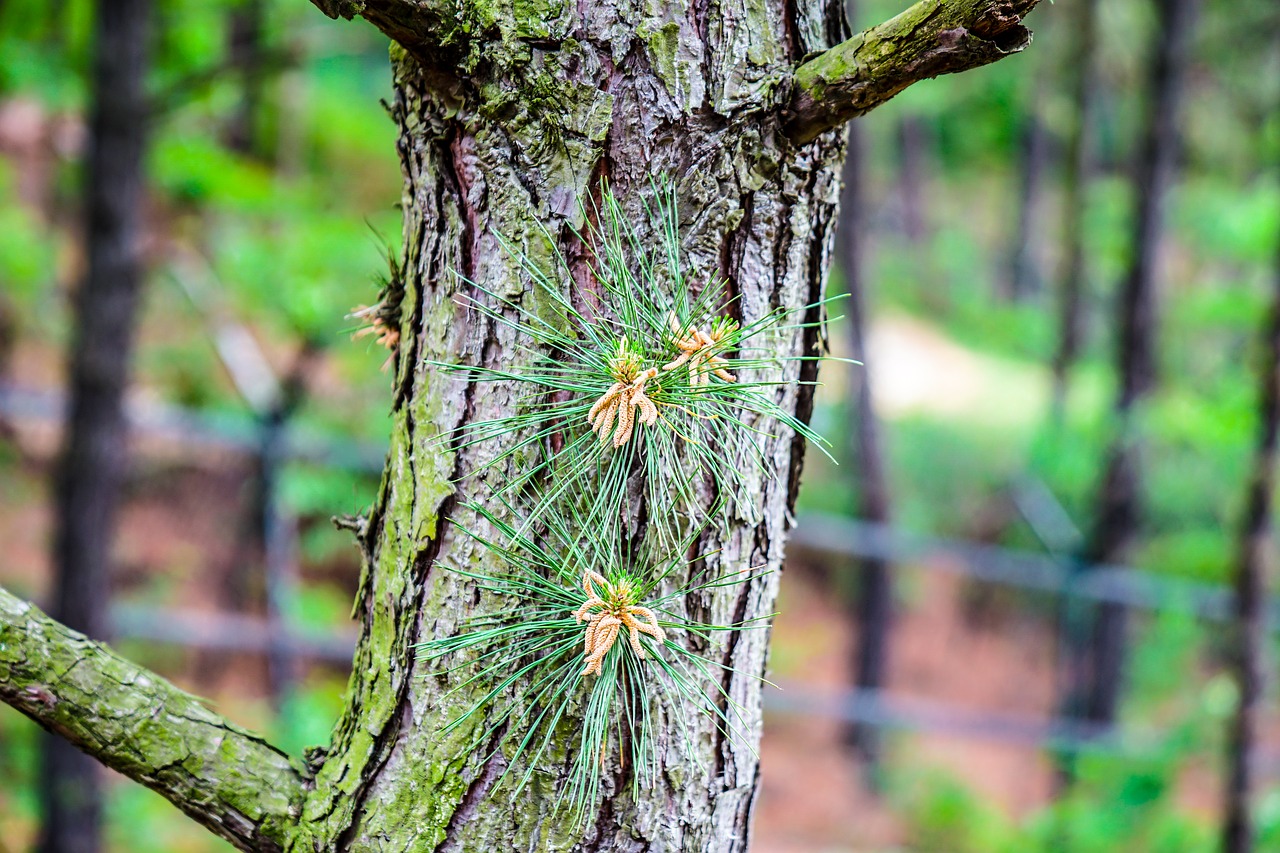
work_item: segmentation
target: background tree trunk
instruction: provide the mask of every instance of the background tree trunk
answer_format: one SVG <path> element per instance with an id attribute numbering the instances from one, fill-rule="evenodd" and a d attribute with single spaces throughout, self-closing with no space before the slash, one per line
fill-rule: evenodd
<path id="1" fill-rule="evenodd" d="M 1092 158 L 1092 145 L 1097 108 L 1097 0 L 1078 0 L 1071 23 L 1074 34 L 1071 68 L 1071 94 L 1075 112 L 1066 142 L 1063 207 L 1063 257 L 1059 285 L 1058 344 L 1052 364 L 1051 420 L 1059 424 L 1064 417 L 1069 372 L 1078 356 L 1086 333 L 1087 275 L 1084 250 L 1084 219 Z"/>
<path id="2" fill-rule="evenodd" d="M 142 269 L 141 251 L 142 157 L 145 135 L 145 76 L 151 0 L 99 2 L 95 35 L 94 100 L 85 196 L 87 273 L 75 297 L 75 326 L 70 373 L 70 412 L 56 476 L 55 581 L 53 615 L 67 625 L 95 638 L 105 636 L 114 521 L 125 464 L 125 428 L 123 398 L 128 379 Z M 96 762 L 60 738 L 49 736 L 44 740 L 41 791 L 43 821 L 39 849 L 44 853 L 92 853 L 100 848 L 101 806 L 101 772 Z"/>
<path id="3" fill-rule="evenodd" d="M 1033 89 L 1032 102 L 1026 112 L 1019 135 L 1018 188 L 1017 216 L 1009 253 L 1009 265 L 1003 296 L 1012 301 L 1023 301 L 1038 294 L 1042 288 L 1040 237 L 1043 201 L 1044 172 L 1049 156 L 1050 141 L 1048 133 L 1038 114 L 1039 106 L 1045 86 L 1038 80 Z"/>
<path id="4" fill-rule="evenodd" d="M 230 11 L 228 21 L 228 64 L 235 69 L 241 79 L 240 98 L 229 119 L 225 132 L 228 147 L 242 154 L 263 156 L 260 122 L 268 71 L 271 60 L 267 51 L 265 29 L 266 4 L 257 0 L 240 0 Z"/>
<path id="5" fill-rule="evenodd" d="M 1258 443 L 1241 526 L 1234 586 L 1234 618 L 1231 626 L 1229 658 L 1240 696 L 1228 733 L 1227 769 L 1224 800 L 1223 853 L 1248 853 L 1255 848 L 1256 829 L 1251 800 L 1255 792 L 1256 777 L 1253 758 L 1262 721 L 1263 701 L 1267 682 L 1268 577 L 1272 560 L 1272 496 L 1274 492 L 1278 433 L 1280 429 L 1280 245 L 1278 241 L 1272 307 L 1265 332 L 1263 360 L 1259 373 L 1259 406 Z"/>
<path id="6" fill-rule="evenodd" d="M 592 8 L 576 43 L 561 41 L 558 52 L 526 47 L 532 62 L 520 62 L 496 41 L 483 47 L 488 65 L 477 80 L 452 84 L 403 54 L 395 57 L 395 117 L 406 178 L 401 352 L 396 367 L 395 422 L 386 474 L 363 541 L 371 557 L 356 602 L 364 627 L 350 687 L 351 701 L 306 809 L 304 850 L 413 850 L 568 849 L 575 842 L 549 817 L 552 785 L 568 771 L 563 760 L 547 763 L 518 800 L 506 789 L 492 791 L 504 759 L 483 760 L 464 746 L 484 728 L 483 713 L 446 738 L 439 731 L 475 699 L 477 686 L 448 696 L 460 678 L 426 677 L 412 644 L 457 632 L 477 598 L 473 583 L 444 567 L 499 571 L 503 566 L 454 528 L 452 520 L 484 532 L 484 523 L 460 508 L 465 500 L 486 501 L 502 470 L 467 479 L 495 450 L 481 445 L 450 454 L 435 442 L 452 429 L 510 412 L 523 389 L 486 383 L 483 393 L 424 366 L 424 359 L 509 364 L 522 357 L 509 329 L 461 306 L 455 295 L 472 293 L 451 271 L 511 300 L 530 297 L 517 262 L 498 246 L 498 234 L 534 256 L 547 256 L 537 225 L 545 223 L 570 261 L 581 265 L 582 251 L 566 228 L 578 219 L 577 204 L 606 179 L 642 231 L 651 227 L 641 207 L 654 175 L 671 175 L 679 198 L 684 259 L 697 278 L 725 277 L 745 317 L 759 317 L 777 305 L 800 307 L 821 297 L 834 231 L 844 131 L 827 131 L 813 145 L 789 145 L 772 110 L 761 110 L 767 75 L 845 37 L 839 3 L 805 3 L 788 19 L 763 6 L 741 21 L 723 20 L 699 5 L 674 4 L 635 25 L 647 41 L 616 41 L 622 12 L 610 3 Z M 606 803 L 576 850 L 744 851 L 758 765 L 755 754 L 701 717 L 690 720 L 697 755 L 673 742 L 664 757 L 663 789 L 632 798 L 624 767 L 604 767 Z M 803 455 L 803 443 L 788 437 L 766 442 L 766 454 L 782 476 L 751 479 L 751 501 L 760 515 L 705 534 L 701 546 L 718 571 L 756 565 L 773 571 L 744 586 L 699 596 L 687 606 L 729 620 L 757 618 L 773 611 L 786 524 Z M 748 630 L 704 651 L 736 670 L 720 683 L 756 726 L 768 633 Z M 778 344 L 781 354 L 815 353 L 817 333 L 787 330 Z M 790 388 L 781 403 L 807 418 L 811 390 Z M 790 378 L 812 378 L 816 366 L 791 363 Z M 538 38 L 565 38 L 554 19 Z"/>
<path id="7" fill-rule="evenodd" d="M 836 247 L 849 298 L 843 304 L 851 341 L 850 358 L 866 362 L 865 348 L 867 313 L 864 270 L 863 163 L 864 135 L 857 119 L 849 125 Z M 852 418 L 847 456 L 851 463 L 847 476 L 855 482 L 856 500 L 854 512 L 861 519 L 886 524 L 891 516 L 879 424 L 873 405 L 870 371 L 868 366 L 854 366 L 850 373 L 847 404 Z M 860 560 L 856 620 L 858 635 L 853 675 L 859 689 L 879 690 L 884 687 L 888 658 L 888 642 L 892 613 L 891 565 L 878 557 Z M 868 778 L 875 785 L 881 751 L 879 732 L 873 725 L 852 725 L 849 739 L 868 764 Z M 854 16 L 853 4 L 847 3 L 848 15 Z"/>
<path id="8" fill-rule="evenodd" d="M 1142 494 L 1141 442 L 1136 422 L 1139 406 L 1156 386 L 1158 257 L 1164 223 L 1165 198 L 1173 180 L 1180 138 L 1178 116 L 1197 0 L 1159 0 L 1160 26 L 1153 64 L 1143 139 L 1137 169 L 1138 208 L 1134 224 L 1130 263 L 1117 303 L 1120 322 L 1117 351 L 1116 436 L 1110 450 L 1098 502 L 1098 513 L 1085 557 L 1091 564 L 1123 564 L 1130 559 L 1140 523 Z M 1091 722 L 1110 723 L 1115 717 L 1124 673 L 1127 609 L 1110 602 L 1099 607 L 1090 644 L 1089 686 L 1082 710 Z"/>
<path id="9" fill-rule="evenodd" d="M 898 200 L 903 234 L 910 243 L 916 246 L 926 245 L 931 236 L 925 202 L 926 188 L 931 172 L 931 143 L 930 131 L 921 115 L 904 114 L 900 119 L 896 128 L 898 149 Z"/>

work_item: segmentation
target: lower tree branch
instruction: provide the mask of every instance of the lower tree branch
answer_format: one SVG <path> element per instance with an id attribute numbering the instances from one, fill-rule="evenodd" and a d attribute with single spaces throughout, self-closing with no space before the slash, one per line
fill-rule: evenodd
<path id="1" fill-rule="evenodd" d="M 917 81 L 988 64 L 1026 48 L 1032 35 L 1020 22 L 1040 0 L 922 0 L 892 19 L 859 34 L 801 65 L 796 71 L 786 125 L 787 135 L 794 141 L 801 144 L 876 107 Z"/>
<path id="2" fill-rule="evenodd" d="M 279 750 L 207 709 L 200 700 L 59 623 L 0 586 L 0 699 L 118 772 L 160 793 L 193 819 L 244 851 L 280 851 L 297 818 L 305 788 L 302 772 Z"/>

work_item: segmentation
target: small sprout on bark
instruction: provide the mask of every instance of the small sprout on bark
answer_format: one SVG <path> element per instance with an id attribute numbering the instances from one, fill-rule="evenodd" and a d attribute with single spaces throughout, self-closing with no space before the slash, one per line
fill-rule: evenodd
<path id="1" fill-rule="evenodd" d="M 706 528 L 695 529 L 666 551 L 647 541 L 633 548 L 616 528 L 590 527 L 572 502 L 561 501 L 542 511 L 539 536 L 528 535 L 529 521 L 506 503 L 502 517 L 473 502 L 462 506 L 486 532 L 459 527 L 504 568 L 493 574 L 457 569 L 493 599 L 453 635 L 438 637 L 418 646 L 424 659 L 443 664 L 428 676 L 447 678 L 453 687 L 446 697 L 480 695 L 441 731 L 445 735 L 479 719 L 469 749 L 485 746 L 503 754 L 506 770 L 491 792 L 508 780 L 522 790 L 563 742 L 566 721 L 574 720 L 576 733 L 569 777 L 556 793 L 556 804 L 584 826 L 599 801 L 601 775 L 624 767 L 637 793 L 653 784 L 662 771 L 662 745 L 694 736 L 689 723 L 700 714 L 725 734 L 750 748 L 749 727 L 740 707 L 720 687 L 724 666 L 715 652 L 705 657 L 690 648 L 695 644 L 713 650 L 717 634 L 763 625 L 763 620 L 729 624 L 707 624 L 687 617 L 684 602 L 704 590 L 751 583 L 762 576 L 751 569 L 716 578 L 686 555 Z M 625 629 L 629 641 L 616 642 Z"/>
<path id="2" fill-rule="evenodd" d="M 33 685 L 27 687 L 23 690 L 23 694 L 28 701 L 41 704 L 46 708 L 52 708 L 57 704 L 58 700 L 49 689 L 41 685 Z"/>
<path id="3" fill-rule="evenodd" d="M 380 368 L 385 373 L 393 362 L 400 342 L 400 332 L 398 324 L 398 317 L 393 318 L 388 315 L 385 304 L 380 302 L 370 306 L 358 306 L 346 317 L 366 323 L 351 335 L 353 341 L 370 336 L 374 337 L 376 344 L 388 350 L 390 354 Z"/>
<path id="4" fill-rule="evenodd" d="M 356 306 L 347 317 L 361 322 L 365 324 L 352 334 L 352 340 L 357 340 L 364 337 L 373 336 L 377 344 L 389 350 L 393 350 L 399 345 L 400 333 L 398 326 L 391 324 L 385 315 L 383 303 L 376 303 L 371 306 Z"/>
<path id="5" fill-rule="evenodd" d="M 828 443 L 785 406 L 785 391 L 801 382 L 799 362 L 815 358 L 778 356 L 784 340 L 820 325 L 826 301 L 757 311 L 736 304 L 725 281 L 694 272 L 683 258 L 673 190 L 655 184 L 652 200 L 641 204 L 639 220 L 605 187 L 598 203 L 584 203 L 585 230 L 575 234 L 587 251 L 586 272 L 594 287 L 578 287 L 584 273 L 557 250 L 560 237 L 547 231 L 530 238 L 552 249 L 535 255 L 495 234 L 531 281 L 528 290 L 516 297 L 495 293 L 473 280 L 460 301 L 490 321 L 515 333 L 516 344 L 503 364 L 494 366 L 432 360 L 430 366 L 465 381 L 512 383 L 518 406 L 493 418 L 475 421 L 438 439 L 458 450 L 500 439 L 506 447 L 488 457 L 474 474 L 520 462 L 516 474 L 505 477 L 494 496 L 510 500 L 528 487 L 553 483 L 543 493 L 551 502 L 572 493 L 594 495 L 588 521 L 598 525 L 618 516 L 637 472 L 642 471 L 646 501 L 673 509 L 650 516 L 670 542 L 679 536 L 672 519 L 701 520 L 707 480 L 716 493 L 732 496 L 733 509 L 744 519 L 756 517 L 758 479 L 773 476 L 769 441 L 798 434 L 826 453 Z"/>

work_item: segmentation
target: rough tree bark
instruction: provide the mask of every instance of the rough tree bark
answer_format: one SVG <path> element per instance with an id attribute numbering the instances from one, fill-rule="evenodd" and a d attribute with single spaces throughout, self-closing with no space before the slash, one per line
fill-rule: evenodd
<path id="1" fill-rule="evenodd" d="M 1252 804 L 1257 778 L 1253 757 L 1261 730 L 1263 703 L 1267 681 L 1268 586 L 1273 562 L 1272 511 L 1280 420 L 1280 245 L 1278 241 L 1272 305 L 1263 340 L 1263 359 L 1259 373 L 1259 408 L 1258 439 L 1240 532 L 1234 582 L 1234 615 L 1229 636 L 1229 661 L 1239 692 L 1238 703 L 1228 731 L 1228 741 L 1222 845 L 1223 853 L 1248 853 L 1255 848 L 1257 830 Z"/>
<path id="2" fill-rule="evenodd" d="M 1119 330 L 1117 348 L 1117 378 L 1119 386 L 1115 407 L 1116 431 L 1099 493 L 1097 514 L 1085 556 L 1090 564 L 1123 565 L 1130 561 L 1138 532 L 1142 508 L 1141 443 L 1136 423 L 1140 407 L 1156 385 L 1158 256 L 1164 224 L 1165 199 L 1173 181 L 1179 140 L 1179 110 L 1197 0 L 1159 0 L 1160 26 L 1151 75 L 1145 125 L 1136 178 L 1138 196 L 1129 266 L 1118 297 Z M 1123 681 L 1128 614 L 1123 604 L 1102 604 L 1093 623 L 1089 652 L 1089 682 L 1082 707 L 1085 720 L 1107 724 L 1114 720 Z"/>
<path id="3" fill-rule="evenodd" d="M 114 521 L 126 456 L 123 397 L 127 384 L 142 270 L 141 245 L 142 156 L 145 134 L 145 76 L 151 0 L 124 0 L 97 4 L 92 125 L 85 196 L 87 274 L 75 295 L 75 333 L 70 370 L 70 414 L 56 474 L 56 506 L 54 615 L 68 625 L 95 637 L 104 637 Z M 42 751 L 41 799 L 43 816 L 39 850 L 43 853 L 92 853 L 100 848 L 101 773 L 93 761 L 59 738 L 47 738 Z"/>
<path id="4" fill-rule="evenodd" d="M 565 756 L 546 760 L 521 796 L 493 788 L 503 762 L 467 747 L 484 724 L 483 713 L 445 736 L 440 728 L 472 703 L 476 686 L 450 694 L 460 679 L 427 675 L 413 644 L 455 632 L 481 601 L 475 584 L 445 566 L 501 571 L 492 554 L 457 532 L 455 521 L 485 530 L 463 507 L 470 498 L 482 501 L 511 470 L 470 475 L 499 449 L 481 445 L 450 452 L 438 440 L 456 428 L 513 411 L 522 389 L 486 382 L 484 394 L 427 366 L 426 360 L 503 365 L 527 358 L 507 327 L 466 308 L 458 273 L 511 300 L 530 299 L 519 265 L 499 246 L 499 234 L 532 256 L 546 256 L 544 224 L 582 276 L 582 252 L 566 229 L 578 217 L 578 203 L 606 177 L 640 228 L 651 227 L 639 208 L 654 176 L 670 176 L 680 202 L 682 245 L 689 268 L 726 278 L 747 318 L 779 305 L 802 306 L 821 295 L 830 257 L 844 144 L 840 123 L 875 107 L 915 80 L 991 62 L 1024 47 L 1030 39 L 1020 20 L 1038 0 L 926 0 L 867 33 L 846 40 L 840 4 L 674 2 L 635 7 L 618 2 L 581 5 L 553 1 L 502 7 L 448 0 L 315 0 L 329 15 L 363 15 L 395 40 L 393 114 L 405 177 L 400 349 L 395 368 L 392 443 L 380 492 L 368 516 L 354 524 L 367 557 L 354 610 L 363 627 L 343 715 L 327 751 L 314 751 L 296 788 L 281 775 L 273 792 L 302 807 L 296 821 L 253 820 L 256 850 L 478 850 L 743 851 L 759 771 L 755 753 L 700 719 L 690 721 L 693 751 L 671 744 L 659 786 L 633 798 L 622 767 L 604 766 L 606 799 L 584 837 L 549 819 L 552 787 L 567 771 Z M 750 475 L 747 486 L 760 515 L 705 533 L 699 547 L 711 565 L 775 569 L 742 587 L 701 592 L 684 605 L 719 622 L 763 617 L 773 610 L 784 537 L 802 460 L 803 444 L 786 436 L 763 446 L 776 476 Z M 721 682 L 757 729 L 768 632 L 754 630 L 702 650 L 737 670 Z M 0 668 L 0 697 L 46 687 L 55 709 L 64 706 L 43 672 Z M 817 353 L 817 332 L 796 329 L 778 342 L 783 357 Z M 779 401 L 803 419 L 811 411 L 811 387 L 794 385 Z M 42 701 L 18 705 L 46 726 L 58 726 Z M 790 369 L 791 379 L 812 378 L 810 362 Z M 155 786 L 181 805 L 187 793 Z M 245 837 L 213 828 L 248 850 Z"/>

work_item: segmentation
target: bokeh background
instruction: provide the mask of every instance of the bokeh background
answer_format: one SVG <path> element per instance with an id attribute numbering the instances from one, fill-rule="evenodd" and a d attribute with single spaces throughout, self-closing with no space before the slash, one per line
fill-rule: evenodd
<path id="1" fill-rule="evenodd" d="M 815 419 L 836 460 L 811 451 L 773 638 L 754 851 L 788 851 L 1211 851 L 1219 848 L 1229 727 L 1241 698 L 1228 641 L 1239 621 L 1229 589 L 1241 569 L 1240 531 L 1265 411 L 1267 322 L 1280 293 L 1280 12 L 1273 0 L 1056 0 L 1032 13 L 1033 47 L 992 67 L 920 84 L 855 124 L 856 152 L 830 291 L 856 291 L 830 329 L 835 353 L 861 355 L 867 367 L 826 366 Z M 360 569 L 352 538 L 329 520 L 367 507 L 378 485 L 390 401 L 384 354 L 347 314 L 378 299 L 379 276 L 400 240 L 394 127 L 379 101 L 390 96 L 386 40 L 365 24 L 332 22 L 303 0 L 156 0 L 152 22 L 144 227 L 145 283 L 128 404 L 131 435 L 107 609 L 114 645 L 294 752 L 325 742 L 342 705 L 354 628 L 348 616 Z M 0 4 L 0 584 L 40 603 L 53 599 L 51 478 L 59 447 L 73 318 L 69 297 L 84 276 L 83 164 L 90 106 L 93 4 L 84 0 L 6 0 Z M 106 789 L 108 849 L 132 853 L 229 850 L 144 788 L 113 777 Z M 31 850 L 39 833 L 39 730 L 16 712 L 0 706 L 0 851 Z M 1259 827 L 1258 850 L 1280 850 L 1280 718 L 1264 691 L 1260 739 L 1247 747 L 1260 781 L 1250 800 Z M 1122 548 L 1099 548 L 1118 447 L 1141 460 Z M 1118 392 L 1134 345 L 1156 353 L 1155 381 L 1129 406 Z M 1157 307 L 1139 342 L 1120 334 L 1136 273 Z M 854 11 L 858 28 L 899 12 L 904 3 L 863 0 Z M 1151 131 L 1148 105 L 1169 94 L 1165 127 Z M 1064 326 L 1079 329 L 1079 348 L 1063 353 Z M 1172 165 L 1165 179 L 1150 180 L 1153 157 Z M 1099 632 L 1124 606 L 1123 632 Z"/>

